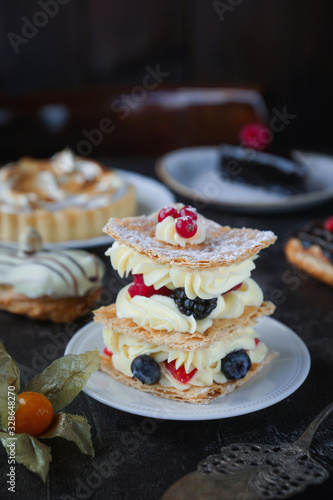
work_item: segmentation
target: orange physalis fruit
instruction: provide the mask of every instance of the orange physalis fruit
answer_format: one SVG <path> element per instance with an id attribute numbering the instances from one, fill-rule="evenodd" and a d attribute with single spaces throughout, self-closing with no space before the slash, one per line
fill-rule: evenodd
<path id="1" fill-rule="evenodd" d="M 20 405 L 15 414 L 15 432 L 18 434 L 26 433 L 36 437 L 38 436 L 47 430 L 51 423 L 53 418 L 53 409 L 49 400 L 42 394 L 34 392 L 22 392 L 18 397 Z"/>

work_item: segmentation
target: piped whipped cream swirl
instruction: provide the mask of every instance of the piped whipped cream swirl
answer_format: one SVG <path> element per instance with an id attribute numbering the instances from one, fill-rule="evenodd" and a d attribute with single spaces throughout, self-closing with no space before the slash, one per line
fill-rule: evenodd
<path id="1" fill-rule="evenodd" d="M 258 284 L 250 278 L 243 282 L 242 286 L 238 290 L 229 292 L 218 297 L 217 306 L 208 317 L 197 321 L 193 316 L 187 316 L 181 313 L 173 299 L 169 297 L 155 294 L 151 297 L 146 297 L 138 295 L 131 297 L 128 292 L 129 285 L 123 288 L 118 294 L 116 302 L 117 317 L 122 318 L 131 318 L 138 326 L 148 326 L 156 330 L 162 330 L 193 333 L 197 332 L 202 333 L 208 329 L 212 324 L 214 319 L 231 318 L 238 318 L 243 314 L 245 306 L 259 306 L 263 300 L 263 294 Z"/>
<path id="2" fill-rule="evenodd" d="M 112 267 L 118 272 L 121 277 L 128 276 L 131 271 L 134 274 L 143 274 L 145 283 L 148 287 L 152 285 L 157 289 L 166 286 L 170 288 L 184 287 L 186 295 L 191 299 L 198 297 L 205 299 L 210 299 L 224 293 L 245 280 L 250 277 L 251 271 L 255 269 L 254 261 L 256 256 L 250 258 L 240 263 L 229 266 L 214 267 L 194 270 L 182 267 L 162 264 L 157 264 L 146 256 L 138 253 L 125 245 L 115 242 L 107 251 L 105 255 L 110 256 Z"/>
<path id="3" fill-rule="evenodd" d="M 242 349 L 246 350 L 253 364 L 262 362 L 268 351 L 266 346 L 262 341 L 256 345 L 255 338 L 259 337 L 258 333 L 251 327 L 241 329 L 225 338 L 213 343 L 209 347 L 201 348 L 191 351 L 177 350 L 139 340 L 133 337 L 113 331 L 105 327 L 103 333 L 105 345 L 113 354 L 112 361 L 115 368 L 128 377 L 132 377 L 131 364 L 134 358 L 142 354 L 150 355 L 156 362 L 161 363 L 161 376 L 159 383 L 165 387 L 175 387 L 180 390 L 185 390 L 193 386 L 203 387 L 210 386 L 213 382 L 220 383 L 228 382 L 221 370 L 221 360 L 229 353 L 235 350 Z M 183 364 L 187 374 L 195 368 L 198 370 L 186 385 L 175 379 L 166 368 L 163 362 L 175 361 L 176 370 Z"/>
<path id="4" fill-rule="evenodd" d="M 193 237 L 185 238 L 179 235 L 176 230 L 176 220 L 172 216 L 168 216 L 161 222 L 157 223 L 156 228 L 156 238 L 161 241 L 174 245 L 185 247 L 187 243 L 188 244 L 199 244 L 205 241 L 205 229 L 198 215 L 197 224 L 197 230 Z"/>

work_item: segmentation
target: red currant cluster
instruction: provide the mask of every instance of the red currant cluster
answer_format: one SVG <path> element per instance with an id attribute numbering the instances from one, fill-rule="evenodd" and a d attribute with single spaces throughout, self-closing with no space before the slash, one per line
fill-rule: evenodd
<path id="1" fill-rule="evenodd" d="M 158 222 L 163 221 L 166 217 L 170 216 L 176 219 L 176 230 L 179 236 L 186 238 L 191 238 L 196 234 L 197 230 L 197 213 L 195 208 L 190 206 L 185 206 L 178 211 L 175 207 L 166 207 L 161 209 L 158 215 Z"/>

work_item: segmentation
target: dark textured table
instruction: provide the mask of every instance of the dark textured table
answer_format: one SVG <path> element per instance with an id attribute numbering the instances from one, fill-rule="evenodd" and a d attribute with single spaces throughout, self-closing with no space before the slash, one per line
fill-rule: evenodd
<path id="1" fill-rule="evenodd" d="M 170 485 L 182 476 L 196 469 L 197 463 L 210 454 L 218 453 L 221 447 L 236 442 L 253 442 L 273 444 L 297 439 L 312 420 L 333 398 L 333 289 L 311 278 L 300 275 L 284 259 L 283 246 L 289 234 L 297 225 L 314 217 L 325 217 L 333 213 L 333 204 L 325 204 L 315 209 L 291 214 L 260 216 L 230 214 L 211 208 L 200 209 L 204 215 L 223 224 L 273 230 L 278 236 L 277 244 L 262 252 L 254 276 L 263 290 L 266 298 L 274 301 L 278 307 L 274 317 L 293 329 L 305 342 L 310 352 L 312 365 L 307 379 L 297 391 L 281 402 L 257 412 L 233 418 L 196 422 L 157 420 L 125 413 L 99 403 L 82 392 L 67 409 L 69 412 L 86 415 L 92 427 L 92 434 L 96 455 L 93 460 L 79 452 L 75 445 L 57 438 L 51 442 L 53 460 L 46 485 L 35 475 L 22 466 L 17 465 L 16 494 L 9 494 L 6 483 L 7 461 L 4 449 L 0 449 L 0 499 L 17 497 L 21 500 L 42 499 L 96 499 L 157 500 Z M 8 351 L 21 365 L 24 383 L 64 352 L 63 336 L 56 334 L 65 330 L 63 326 L 46 322 L 38 322 L 4 312 L 0 312 L 1 337 Z M 307 500 L 315 498 L 327 499 L 332 497 L 333 479 L 333 415 L 319 428 L 311 448 L 312 456 L 331 471 L 329 479 L 320 485 L 311 487 L 293 498 Z M 92 249 L 107 263 L 104 302 L 122 286 L 110 266 L 108 258 L 103 256 L 107 246 Z M 114 165 L 154 176 L 153 160 L 138 161 L 115 161 Z M 92 319 L 89 315 L 78 322 L 75 331 Z"/>

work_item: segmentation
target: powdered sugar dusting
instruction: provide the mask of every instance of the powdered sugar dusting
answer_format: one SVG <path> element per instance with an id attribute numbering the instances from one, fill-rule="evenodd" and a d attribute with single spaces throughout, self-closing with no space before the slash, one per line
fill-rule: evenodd
<path id="1" fill-rule="evenodd" d="M 162 263 L 191 268 L 223 266 L 229 266 L 242 261 L 256 254 L 263 248 L 267 247 L 276 241 L 276 237 L 272 231 L 262 231 L 245 228 L 231 228 L 227 226 L 222 226 L 200 215 L 198 216 L 205 228 L 206 234 L 205 242 L 195 245 L 188 245 L 184 248 L 171 245 L 160 241 L 155 238 L 155 232 L 157 221 L 156 213 L 152 215 L 121 219 L 111 218 L 103 230 L 118 241 L 132 248 L 137 252 L 146 255 L 151 259 Z"/>

